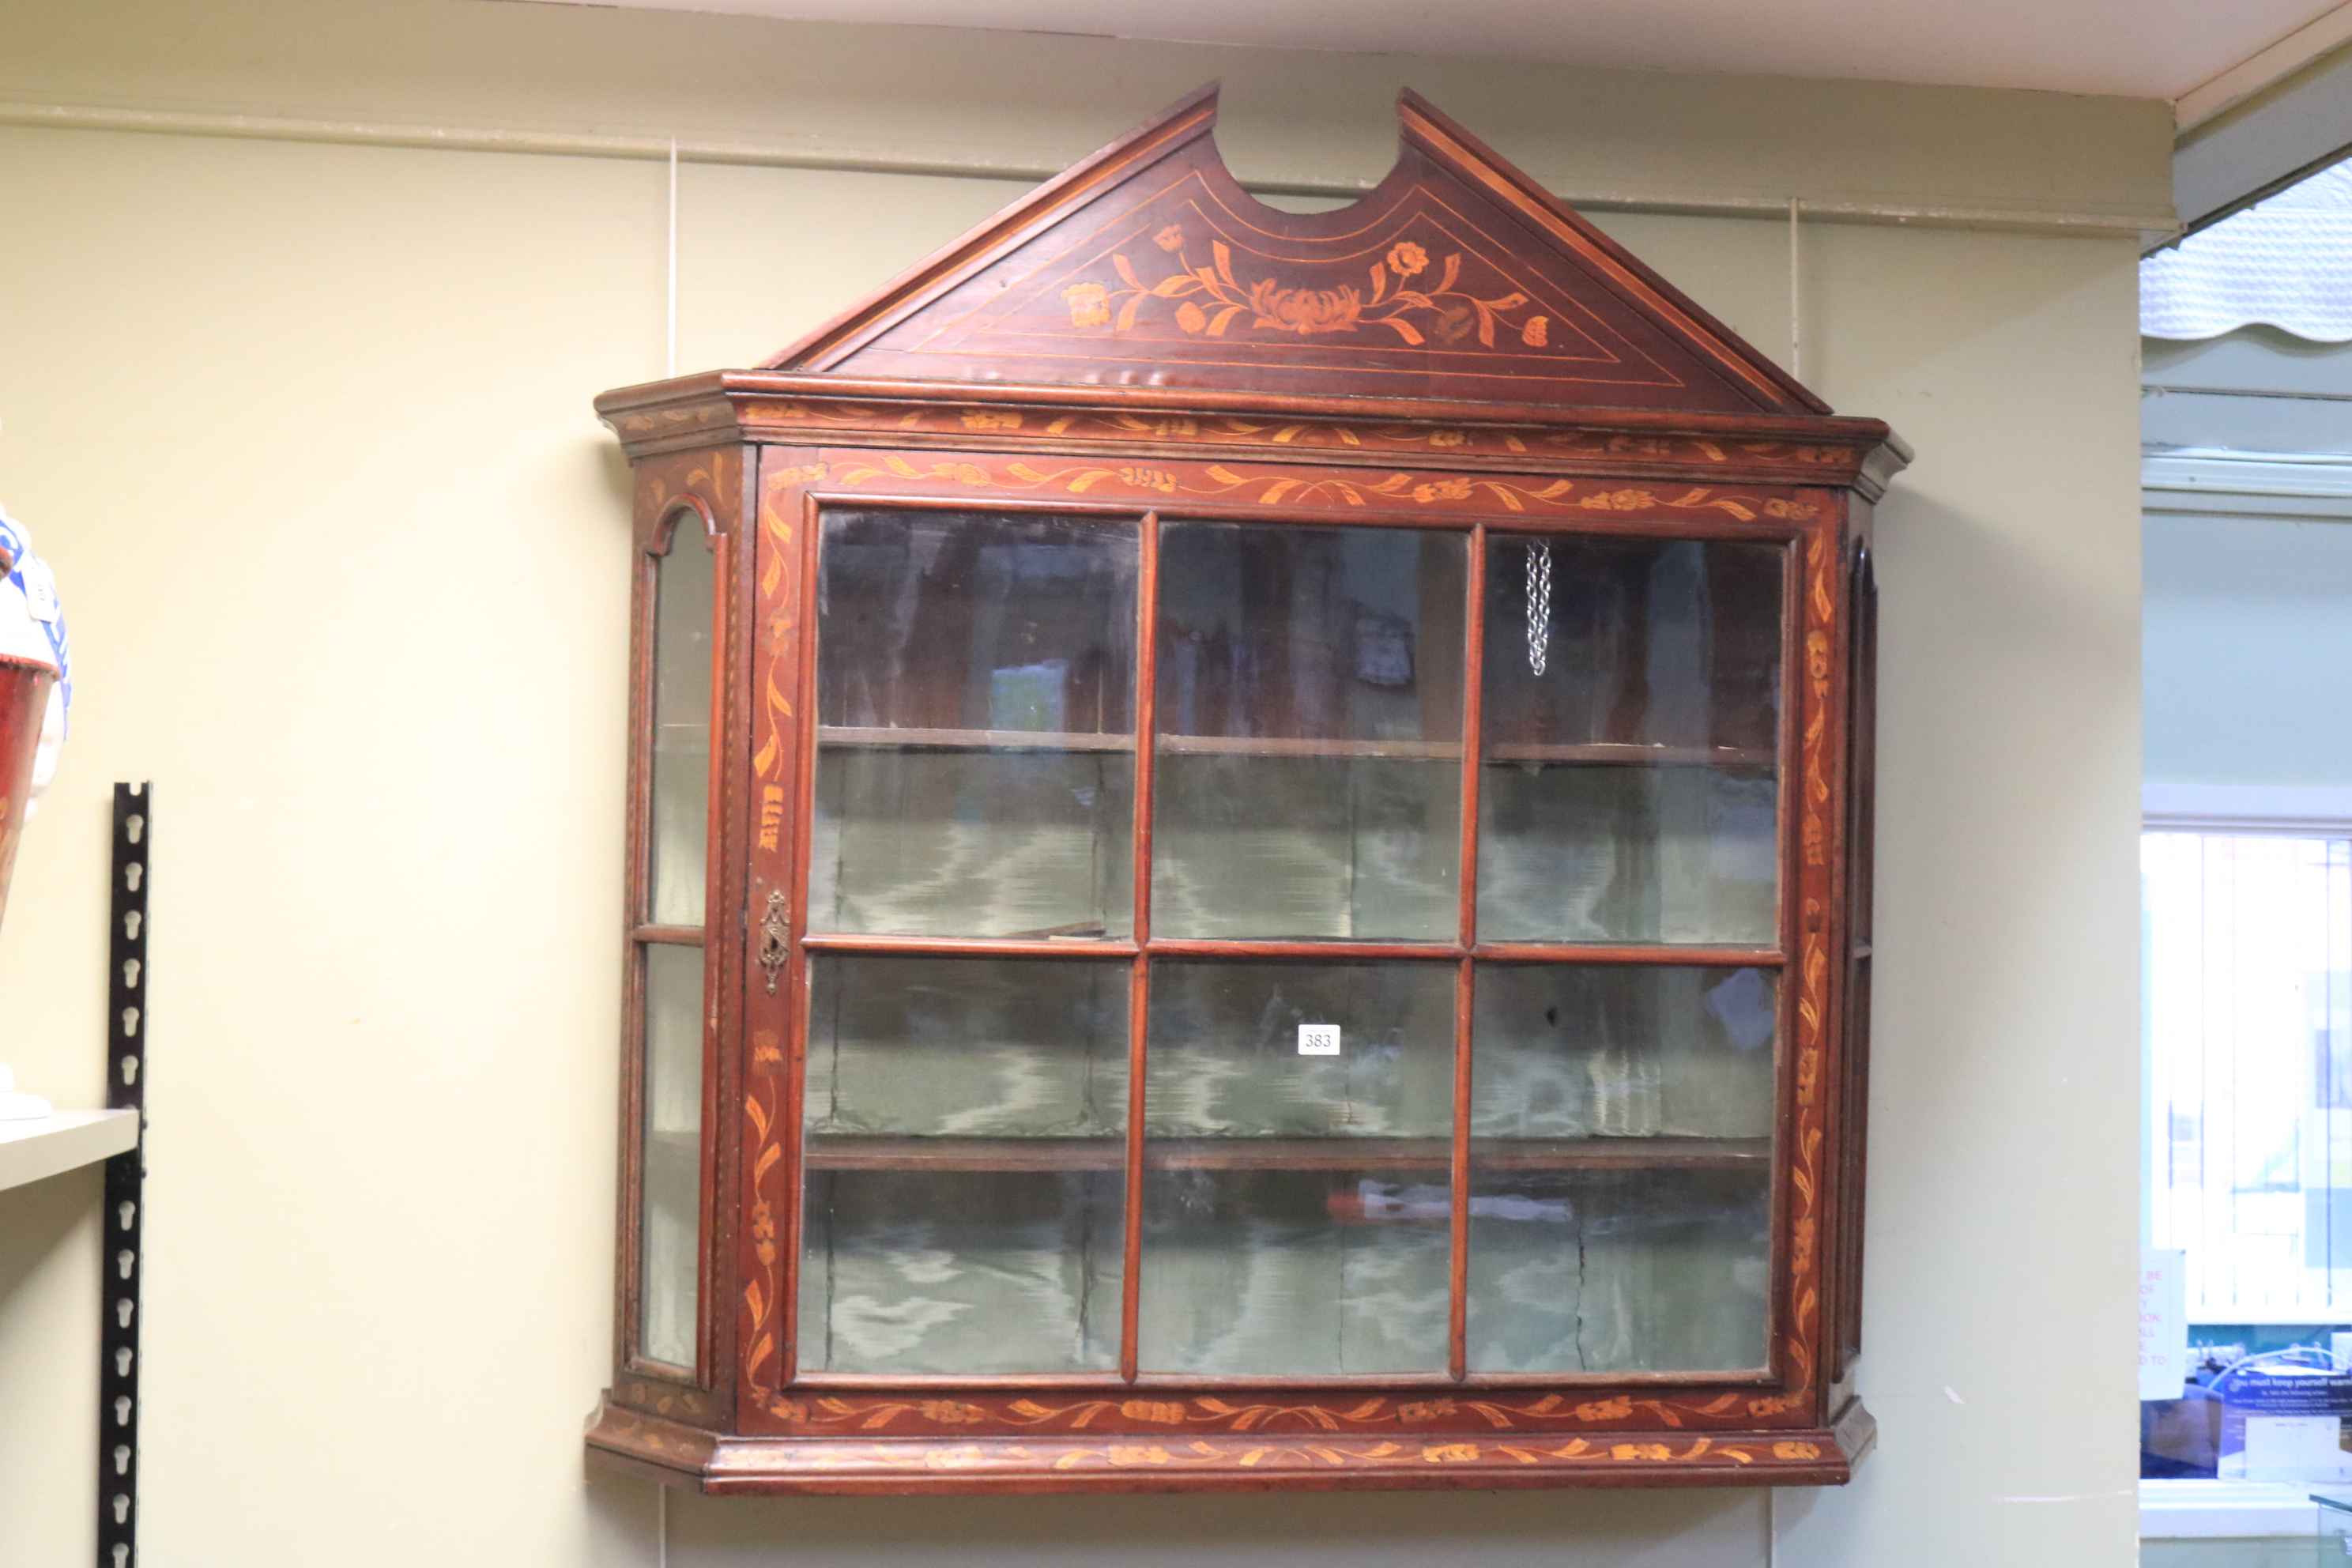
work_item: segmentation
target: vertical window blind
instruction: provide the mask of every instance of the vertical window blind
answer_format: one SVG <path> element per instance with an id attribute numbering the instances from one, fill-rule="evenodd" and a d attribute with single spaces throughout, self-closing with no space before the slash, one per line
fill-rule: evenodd
<path id="1" fill-rule="evenodd" d="M 2257 1323 L 2352 1320 L 2352 825 L 2335 832 L 2151 828 L 2142 837 L 2150 1218 L 2153 1245 L 2187 1250 L 2189 1313 L 2197 1321 Z"/>

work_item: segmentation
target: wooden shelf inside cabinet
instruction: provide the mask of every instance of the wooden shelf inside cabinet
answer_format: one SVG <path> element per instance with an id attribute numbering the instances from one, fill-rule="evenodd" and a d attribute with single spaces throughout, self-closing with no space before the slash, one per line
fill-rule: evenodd
<path id="1" fill-rule="evenodd" d="M 846 1137 L 812 1136 L 803 1159 L 811 1172 L 1053 1172 L 1121 1169 L 1126 1149 L 1118 1139 Z M 1146 1169 L 1269 1172 L 1445 1172 L 1451 1165 L 1452 1143 L 1444 1139 L 1231 1138 L 1146 1139 L 1142 1162 Z M 1535 1172 L 1647 1169 L 1750 1169 L 1770 1161 L 1770 1141 L 1692 1138 L 1595 1138 L 1574 1140 L 1473 1140 L 1472 1161 L 1486 1169 Z"/>
<path id="2" fill-rule="evenodd" d="M 597 399 L 634 467 L 632 669 L 614 1372 L 591 1449 L 707 1493 L 933 1493 L 1828 1484 L 1845 1480 L 1875 1432 L 1853 1390 L 1869 970 L 1826 959 L 1866 941 L 1870 754 L 1870 510 L 1910 455 L 1879 420 L 1842 416 L 1464 129 L 1407 92 L 1398 166 L 1345 214 L 1291 215 L 1250 203 L 1219 157 L 1204 89 L 755 369 L 688 374 Z M 1478 1130 L 1665 1126 L 1771 1137 L 1485 1138 Z M 1381 1131 L 1391 1136 L 1152 1136 L 1152 1128 Z M 1580 1372 L 1604 1341 L 1624 1377 Z"/>
<path id="3" fill-rule="evenodd" d="M 130 1110 L 59 1111 L 42 1119 L 0 1122 L 0 1191 L 101 1162 L 136 1147 L 139 1134 L 139 1112 Z"/>

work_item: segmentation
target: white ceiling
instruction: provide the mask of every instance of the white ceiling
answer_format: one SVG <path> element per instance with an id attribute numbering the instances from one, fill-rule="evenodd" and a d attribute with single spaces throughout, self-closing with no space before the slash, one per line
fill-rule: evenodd
<path id="1" fill-rule="evenodd" d="M 2177 100 L 2345 5 L 2343 0 L 619 0 L 641 8 L 739 12 L 790 19 L 918 24 L 1296 47 L 1544 59 L 1595 66 L 2039 89 Z"/>

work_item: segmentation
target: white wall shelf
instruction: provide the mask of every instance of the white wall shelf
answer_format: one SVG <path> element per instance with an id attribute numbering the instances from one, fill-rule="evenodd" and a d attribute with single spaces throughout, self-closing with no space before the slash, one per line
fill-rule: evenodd
<path id="1" fill-rule="evenodd" d="M 139 1113 L 133 1110 L 61 1111 L 39 1120 L 0 1121 L 0 1192 L 94 1163 L 135 1148 L 139 1135 Z"/>

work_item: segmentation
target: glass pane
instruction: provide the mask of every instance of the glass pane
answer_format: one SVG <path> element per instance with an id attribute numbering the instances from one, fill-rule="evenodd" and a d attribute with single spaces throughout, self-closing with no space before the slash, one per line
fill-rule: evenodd
<path id="1" fill-rule="evenodd" d="M 652 923 L 701 927 L 705 922 L 709 742 L 713 683 L 714 555 L 694 518 L 680 519 L 668 554 L 656 559 L 653 683 L 653 738 L 648 919 Z"/>
<path id="2" fill-rule="evenodd" d="M 1760 1370 L 1766 1364 L 1769 1216 L 1769 1168 L 1544 1170 L 1473 1160 L 1467 1289 L 1467 1365 L 1473 1373 L 1726 1373 Z"/>
<path id="3" fill-rule="evenodd" d="M 703 1052 L 703 955 L 700 948 L 670 944 L 643 945 L 645 1018 L 639 1351 L 645 1357 L 688 1369 L 696 1365 Z"/>
<path id="4" fill-rule="evenodd" d="M 1333 529 L 1181 522 L 1161 530 L 1152 893 L 1154 931 L 1167 937 L 1452 940 L 1455 936 L 1466 544 L 1463 536 L 1385 528 Z"/>
<path id="5" fill-rule="evenodd" d="M 1474 1000 L 1471 1205 L 1467 1315 L 1469 1369 L 1479 1372 L 1720 1372 L 1764 1364 L 1771 1143 L 1775 1117 L 1776 975 L 1763 970 L 1480 964 Z"/>
<path id="6" fill-rule="evenodd" d="M 922 1373 L 1080 1372 L 1116 1369 L 1120 1343 L 1129 966 L 1125 963 L 817 956 L 813 959 L 805 1092 L 805 1212 L 800 1285 L 800 1364 L 808 1371 Z"/>
<path id="7" fill-rule="evenodd" d="M 971 513 L 862 511 L 827 514 L 819 570 L 818 741 L 810 928 L 823 931 L 965 936 L 1125 935 L 1132 930 L 1131 866 L 1136 524 L 1127 521 Z"/>
<path id="8" fill-rule="evenodd" d="M 1152 964 L 1139 1362 L 1145 1372 L 1298 1375 L 1444 1370 L 1449 1308 L 1449 1189 L 1454 969 L 1445 963 L 1156 963 Z"/>
<path id="9" fill-rule="evenodd" d="M 1777 932 L 1777 741 L 1780 708 L 1782 546 L 1715 542 L 1560 538 L 1496 541 L 1488 553 L 1478 898 L 1479 936 L 1486 941 L 1767 944 Z"/>

